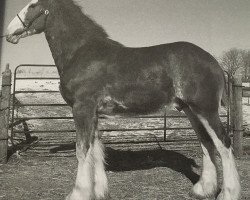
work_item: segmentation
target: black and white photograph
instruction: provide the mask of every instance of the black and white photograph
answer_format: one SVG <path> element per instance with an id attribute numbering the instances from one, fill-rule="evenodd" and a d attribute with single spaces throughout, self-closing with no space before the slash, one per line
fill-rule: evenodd
<path id="1" fill-rule="evenodd" d="M 250 200 L 250 1 L 245 0 L 0 0 L 0 200 L 202 200 Z"/>

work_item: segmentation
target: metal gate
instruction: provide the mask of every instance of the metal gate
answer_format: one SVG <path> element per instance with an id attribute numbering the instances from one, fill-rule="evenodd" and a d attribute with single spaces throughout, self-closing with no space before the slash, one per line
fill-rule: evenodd
<path id="1" fill-rule="evenodd" d="M 245 105 L 246 107 L 246 108 L 250 107 L 250 82 L 249 80 L 245 80 L 243 83 L 242 94 L 243 100 L 242 98 L 243 102 L 243 109 Z M 244 113 L 243 114 L 243 124 L 244 135 L 249 138 L 250 136 L 250 122 L 248 118 L 246 119 L 244 119 L 246 117 Z M 246 112 L 247 114 L 246 115 L 250 113 L 247 113 L 250 109 L 247 109 Z"/>
<path id="2" fill-rule="evenodd" d="M 20 117 L 16 116 L 18 108 L 23 107 L 21 108 L 27 107 L 31 108 L 44 106 L 51 107 L 67 107 L 67 103 L 32 103 L 18 102 L 18 95 L 21 94 L 42 94 L 46 95 L 54 93 L 59 93 L 59 90 L 18 90 L 17 87 L 19 81 L 36 80 L 58 80 L 59 82 L 59 77 L 53 77 L 29 76 L 19 76 L 19 72 L 24 68 L 36 69 L 39 68 L 55 68 L 55 65 L 41 65 L 23 64 L 18 66 L 17 66 L 14 72 L 13 94 L 13 98 L 11 120 L 11 133 L 12 137 L 17 133 L 22 133 L 26 134 L 26 138 L 33 133 L 73 133 L 76 131 L 73 129 L 47 130 L 36 129 L 34 130 L 28 130 L 26 121 L 27 122 L 31 120 L 73 120 L 72 116 L 32 116 Z M 177 112 L 171 114 L 167 113 L 165 108 L 164 114 L 158 115 L 152 115 L 138 116 L 132 118 L 134 119 L 140 120 L 141 124 L 144 120 L 159 121 L 160 127 L 150 127 L 150 122 L 147 127 L 125 128 L 102 128 L 99 130 L 107 133 L 116 132 L 123 132 L 121 133 L 130 132 L 157 132 L 157 134 L 150 134 L 150 138 L 144 135 L 124 140 L 119 140 L 118 141 L 116 137 L 112 137 L 107 140 L 104 139 L 104 142 L 109 144 L 130 143 L 135 143 L 168 142 L 176 142 L 191 143 L 197 141 L 195 134 L 193 133 L 185 138 L 177 137 L 169 137 L 168 131 L 184 131 L 184 132 L 192 130 L 192 128 L 190 125 L 181 127 L 175 126 L 170 127 L 169 125 L 173 125 L 168 120 L 174 119 L 181 120 L 187 117 L 183 114 L 176 114 Z M 220 116 L 226 124 L 227 130 L 229 130 L 228 123 L 229 125 L 228 109 L 224 114 L 220 115 Z M 21 123 L 24 123 L 24 130 L 16 130 L 16 126 Z M 130 120 L 131 118 L 121 118 L 125 120 Z"/>

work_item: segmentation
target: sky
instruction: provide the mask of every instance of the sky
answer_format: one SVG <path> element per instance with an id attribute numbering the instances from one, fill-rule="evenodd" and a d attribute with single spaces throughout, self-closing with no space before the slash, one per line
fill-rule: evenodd
<path id="1" fill-rule="evenodd" d="M 92 17 L 99 24 L 105 29 L 111 38 L 127 46 L 137 47 L 142 46 L 148 46 L 179 41 L 186 41 L 194 43 L 219 58 L 222 52 L 234 47 L 244 49 L 250 49 L 250 0 L 151 0 L 76 0 L 82 5 L 84 12 Z M 46 40 L 43 33 L 20 40 L 19 44 L 15 45 L 8 43 L 3 39 L 2 46 L 1 67 L 9 62 L 12 70 L 19 64 L 27 63 L 52 64 L 54 63 Z M 5 10 L 5 20 L 4 27 L 1 27 L 5 33 L 8 24 L 15 16 L 30 0 L 7 0 Z"/>

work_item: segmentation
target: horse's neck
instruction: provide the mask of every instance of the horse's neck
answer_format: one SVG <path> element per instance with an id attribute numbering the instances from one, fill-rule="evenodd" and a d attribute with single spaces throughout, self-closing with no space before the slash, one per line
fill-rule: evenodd
<path id="1" fill-rule="evenodd" d="M 47 41 L 48 41 L 52 55 L 56 64 L 58 68 L 59 74 L 62 74 L 64 69 L 71 60 L 76 52 L 79 48 L 84 46 L 89 40 L 93 40 L 95 38 L 101 38 L 106 39 L 107 35 L 103 29 L 95 24 L 92 20 L 83 15 L 83 16 L 78 19 L 74 19 L 74 17 L 70 17 L 68 12 L 65 11 L 64 13 L 57 13 L 53 16 L 51 16 L 51 19 L 47 21 L 47 25 L 45 33 Z M 83 21 L 86 20 L 86 23 Z"/>
<path id="2" fill-rule="evenodd" d="M 58 30 L 47 32 L 45 34 L 53 57 L 56 65 L 58 67 L 59 73 L 61 73 L 64 67 L 69 63 L 73 56 L 76 51 L 82 46 L 83 46 L 86 41 L 84 39 L 80 38 L 75 38 L 70 35 L 70 33 L 64 33 L 62 36 L 62 32 L 60 35 L 60 29 L 58 26 Z"/>

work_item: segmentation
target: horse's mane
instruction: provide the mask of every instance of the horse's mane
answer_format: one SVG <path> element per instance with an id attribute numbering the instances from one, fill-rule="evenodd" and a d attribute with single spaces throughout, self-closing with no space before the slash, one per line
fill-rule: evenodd
<path id="1" fill-rule="evenodd" d="M 67 18 L 67 23 L 75 27 L 79 31 L 90 32 L 92 36 L 94 36 L 104 38 L 102 37 L 107 38 L 108 36 L 104 29 L 99 25 L 92 19 L 87 15 L 84 13 L 83 9 L 76 0 L 53 0 L 57 2 L 57 4 L 60 4 L 64 10 L 63 14 L 68 16 L 65 17 L 66 20 Z"/>

